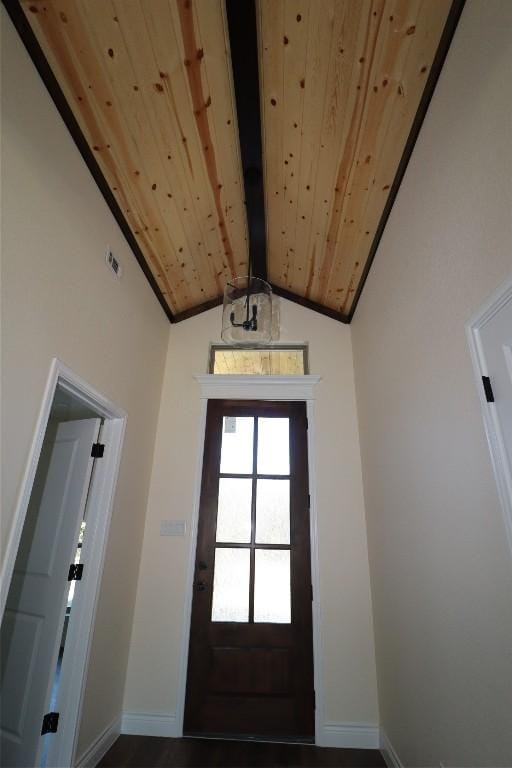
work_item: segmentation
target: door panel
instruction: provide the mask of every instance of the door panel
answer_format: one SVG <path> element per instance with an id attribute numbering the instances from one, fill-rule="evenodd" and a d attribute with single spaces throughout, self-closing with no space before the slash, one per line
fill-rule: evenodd
<path id="1" fill-rule="evenodd" d="M 512 478 L 512 320 L 512 297 L 500 309 L 480 330 L 481 348 L 491 380 L 495 401 L 494 407 L 496 411 L 500 427 L 500 437 L 506 453 L 507 466 L 510 478 Z"/>
<path id="2" fill-rule="evenodd" d="M 78 536 L 78 527 L 83 515 L 92 467 L 91 448 L 99 431 L 100 419 L 88 419 L 58 424 L 49 423 L 44 441 L 17 556 L 0 635 L 1 655 L 0 690 L 2 701 L 0 728 L 2 764 L 11 767 L 37 765 L 42 719 L 49 696 L 49 689 L 55 668 L 59 642 L 63 623 L 68 583 L 68 568 L 73 559 L 73 548 Z"/>
<path id="3" fill-rule="evenodd" d="M 305 403 L 288 403 L 211 401 L 208 405 L 192 612 L 184 730 L 186 734 L 254 736 L 264 738 L 313 740 L 314 733 L 314 704 L 307 450 L 307 427 Z"/>

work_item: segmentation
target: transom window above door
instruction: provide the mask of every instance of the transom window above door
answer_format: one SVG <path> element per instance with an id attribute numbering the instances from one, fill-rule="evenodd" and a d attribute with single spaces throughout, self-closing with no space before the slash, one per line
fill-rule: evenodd
<path id="1" fill-rule="evenodd" d="M 309 374 L 308 357 L 308 348 L 306 344 L 275 345 L 264 347 L 246 347 L 212 344 L 210 349 L 209 368 L 210 374 L 259 375 L 287 375 L 285 376 Z"/>
<path id="2" fill-rule="evenodd" d="M 250 416 L 223 416 L 215 539 L 215 559 L 211 621 L 216 622 L 291 623 L 290 540 L 290 418 Z"/>

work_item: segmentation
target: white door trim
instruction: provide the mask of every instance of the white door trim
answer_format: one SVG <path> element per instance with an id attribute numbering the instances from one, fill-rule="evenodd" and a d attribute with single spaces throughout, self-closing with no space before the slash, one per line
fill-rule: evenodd
<path id="1" fill-rule="evenodd" d="M 499 311 L 506 304 L 512 300 L 512 276 L 496 290 L 482 306 L 473 319 L 466 324 L 466 332 L 477 385 L 478 395 L 480 400 L 486 436 L 490 451 L 493 469 L 495 476 L 506 529 L 509 546 L 512 554 L 512 478 L 501 433 L 495 403 L 487 403 L 482 386 L 482 376 L 489 375 L 481 342 L 481 330 Z"/>
<path id="2" fill-rule="evenodd" d="M 198 434 L 198 444 L 196 456 L 196 464 L 193 507 L 190 530 L 190 534 L 185 591 L 183 629 L 181 643 L 176 720 L 177 733 L 179 737 L 183 736 L 183 729 L 189 644 L 195 564 L 201 484 L 203 457 L 206 427 L 207 400 L 203 399 L 201 405 L 201 413 Z"/>
<path id="3" fill-rule="evenodd" d="M 306 401 L 314 399 L 315 386 L 320 382 L 321 377 L 317 375 L 281 376 L 255 375 L 203 374 L 193 377 L 200 387 L 200 397 L 204 399 L 240 399 L 271 400 L 295 400 Z"/>
<path id="4" fill-rule="evenodd" d="M 16 505 L 1 575 L 0 614 L 2 617 L 43 442 L 57 385 L 64 389 L 105 419 L 101 438 L 106 446 L 104 457 L 95 467 L 90 489 L 87 518 L 88 522 L 87 535 L 84 539 L 83 558 L 87 563 L 87 577 L 76 591 L 61 674 L 62 687 L 59 693 L 59 709 L 67 713 L 51 746 L 48 765 L 74 765 L 75 754 L 87 669 L 113 501 L 118 474 L 127 415 L 124 411 L 96 390 L 55 357 L 51 364 L 33 439 Z"/>
<path id="5" fill-rule="evenodd" d="M 315 421 L 314 406 L 316 385 L 321 381 L 321 377 L 316 375 L 288 376 L 217 375 L 207 374 L 193 377 L 200 388 L 202 407 L 198 438 L 195 486 L 187 571 L 182 642 L 181 646 L 176 724 L 177 733 L 182 736 L 183 730 L 189 643 L 197 537 L 207 405 L 209 399 L 269 400 L 306 401 L 308 424 L 308 454 L 310 509 L 311 574 L 313 590 L 313 646 L 314 680 L 316 701 L 315 718 L 315 742 L 319 741 L 323 726 L 323 682 L 322 667 L 320 583 L 317 519 L 315 457 Z"/>

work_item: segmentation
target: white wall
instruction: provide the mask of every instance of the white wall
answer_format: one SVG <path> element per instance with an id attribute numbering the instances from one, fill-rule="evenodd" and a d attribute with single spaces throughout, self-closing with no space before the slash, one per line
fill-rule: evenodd
<path id="1" fill-rule="evenodd" d="M 512 562 L 490 461 L 463 325 L 512 269 L 512 3 L 508 0 L 468 0 L 434 97 L 373 266 L 352 326 L 371 568 L 381 721 L 404 766 L 512 766 Z"/>
<path id="2" fill-rule="evenodd" d="M 91 658 L 79 750 L 89 744 L 120 712 L 155 432 L 169 325 L 38 76 L 8 18 L 2 8 L 2 508 L 2 552 L 5 547 L 52 357 L 56 356 L 128 412 L 127 431 L 107 553 Z M 109 244 L 123 263 L 124 275 L 119 283 L 107 272 L 103 256 Z"/>
<path id="3" fill-rule="evenodd" d="M 318 522 L 319 534 L 325 711 L 326 721 L 377 723 L 376 682 L 358 432 L 357 427 L 350 329 L 286 301 L 281 301 L 281 341 L 309 341 L 311 372 L 322 375 L 316 406 L 317 451 L 314 457 L 318 484 Z M 222 311 L 218 308 L 171 328 L 145 534 L 124 706 L 127 711 L 176 713 L 177 701 L 189 538 L 159 537 L 160 520 L 168 518 L 191 520 L 199 442 L 200 399 L 198 388 L 193 379 L 194 374 L 206 372 L 209 341 L 218 341 Z"/>

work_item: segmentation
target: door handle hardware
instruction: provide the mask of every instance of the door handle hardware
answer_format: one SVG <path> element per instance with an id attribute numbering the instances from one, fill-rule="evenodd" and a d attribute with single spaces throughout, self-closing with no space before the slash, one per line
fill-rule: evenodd
<path id="1" fill-rule="evenodd" d="M 195 587 L 196 591 L 204 591 L 206 588 L 206 586 L 204 582 L 203 581 L 199 581 L 195 583 Z"/>
<path id="2" fill-rule="evenodd" d="M 199 570 L 207 570 L 207 563 L 201 560 L 198 565 Z"/>

